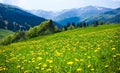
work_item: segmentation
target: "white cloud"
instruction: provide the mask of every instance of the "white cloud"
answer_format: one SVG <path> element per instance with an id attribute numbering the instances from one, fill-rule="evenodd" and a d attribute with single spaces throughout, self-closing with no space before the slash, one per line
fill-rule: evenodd
<path id="1" fill-rule="evenodd" d="M 114 0 L 112 1 L 119 2 L 120 2 L 120 0 Z"/>
<path id="2" fill-rule="evenodd" d="M 120 7 L 120 0 L 0 0 L 0 3 L 4 3 L 18 6 L 24 9 L 35 9 L 50 10 L 56 10 L 67 9 L 74 8 L 78 8 L 90 5 L 97 6 L 99 6 L 111 8 L 115 8 Z"/>
<path id="3" fill-rule="evenodd" d="M 3 0 L 0 0 L 0 3 L 3 3 Z"/>
<path id="4" fill-rule="evenodd" d="M 11 4 L 15 4 L 18 3 L 19 0 L 0 0 L 1 3 Z"/>

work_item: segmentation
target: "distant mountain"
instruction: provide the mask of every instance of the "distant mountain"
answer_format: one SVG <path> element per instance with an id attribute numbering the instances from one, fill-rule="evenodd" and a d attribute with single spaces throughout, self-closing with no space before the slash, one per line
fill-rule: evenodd
<path id="1" fill-rule="evenodd" d="M 100 14 L 108 11 L 113 10 L 109 8 L 104 8 L 104 7 L 97 7 L 97 6 L 87 6 L 88 7 L 78 8 L 78 9 L 71 9 L 66 12 L 56 17 L 56 18 L 53 19 L 56 20 L 58 22 L 62 23 L 65 22 L 67 19 L 69 19 L 69 21 L 72 21 L 72 22 L 79 22 L 84 20 L 92 16 L 94 16 L 94 15 Z M 73 17 L 76 17 L 77 19 L 81 19 L 79 21 L 78 20 L 76 21 L 76 20 L 73 20 Z M 63 22 L 61 22 L 62 20 Z M 66 23 L 67 23 L 67 22 Z M 64 24 L 65 24 L 65 23 Z"/>
<path id="2" fill-rule="evenodd" d="M 81 19 L 79 18 L 81 17 L 70 17 L 72 18 L 67 18 L 56 22 L 60 23 L 63 27 L 64 26 L 68 23 L 73 23 L 73 22 L 77 24 L 78 23 L 79 23 Z"/>
<path id="3" fill-rule="evenodd" d="M 30 10 L 29 12 L 37 16 L 42 17 L 47 19 L 51 19 L 57 14 L 51 11 L 38 10 Z"/>
<path id="4" fill-rule="evenodd" d="M 14 31 L 23 30 L 27 30 L 31 27 L 38 25 L 42 22 L 46 20 L 46 19 L 39 17 L 27 12 L 24 10 L 18 7 L 4 4 L 0 3 L 0 28 L 6 29 Z"/>
<path id="5" fill-rule="evenodd" d="M 118 9 L 114 9 L 110 11 L 100 14 L 93 16 L 85 20 L 85 22 L 92 23 L 95 21 L 101 21 L 107 23 L 120 23 L 120 8 L 116 8 Z"/>
<path id="6" fill-rule="evenodd" d="M 34 12 L 34 10 L 32 11 L 31 12 L 38 16 L 44 17 L 48 19 L 52 19 L 57 22 L 63 25 L 67 24 L 69 22 L 79 22 L 84 20 L 92 16 L 106 12 L 111 10 L 113 9 L 103 7 L 93 6 L 88 6 L 80 8 L 67 9 L 57 12 L 49 12 L 40 10 L 39 12 L 39 10 Z"/>
<path id="7" fill-rule="evenodd" d="M 38 9 L 40 10 L 29 10 L 27 11 L 37 16 L 42 17 L 48 19 L 53 19 L 59 15 L 68 11 L 67 9 L 56 12 L 48 11 L 42 10 Z"/>

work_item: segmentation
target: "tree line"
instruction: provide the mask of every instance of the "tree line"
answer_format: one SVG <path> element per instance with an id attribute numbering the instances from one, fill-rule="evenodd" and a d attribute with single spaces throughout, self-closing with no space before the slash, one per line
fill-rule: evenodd
<path id="1" fill-rule="evenodd" d="M 64 31 L 70 30 L 78 28 L 84 28 L 90 26 L 88 23 L 84 22 L 77 23 L 77 24 L 73 22 L 71 23 L 68 22 L 65 27 L 64 25 L 62 28 L 57 27 L 52 20 L 50 20 L 48 21 L 42 22 L 41 24 L 32 28 L 31 28 L 27 31 L 22 30 L 15 33 L 16 34 L 11 35 L 4 39 L 0 42 L 1 45 L 8 45 L 8 44 L 20 41 L 25 40 L 39 36 L 48 35 L 46 34 L 51 34 Z M 104 23 L 100 22 L 97 21 L 93 23 L 93 26 L 96 27 L 99 25 L 104 25 L 102 24 Z"/>

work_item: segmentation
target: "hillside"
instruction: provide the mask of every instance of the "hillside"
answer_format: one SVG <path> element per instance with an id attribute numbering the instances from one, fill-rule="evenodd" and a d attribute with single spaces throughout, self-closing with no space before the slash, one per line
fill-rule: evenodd
<path id="1" fill-rule="evenodd" d="M 29 13 L 22 9 L 21 9 L 18 7 L 13 6 L 0 3 L 0 28 L 5 29 L 7 29 L 13 31 L 23 30 L 27 30 L 31 27 L 38 25 L 42 22 L 46 20 L 46 19 L 39 17 Z"/>
<path id="2" fill-rule="evenodd" d="M 8 30 L 0 29 L 0 40 L 8 36 L 9 35 L 13 34 L 13 32 Z"/>
<path id="3" fill-rule="evenodd" d="M 52 73 L 50 72 L 56 73 L 60 72 L 61 73 L 68 73 L 66 72 L 75 73 L 80 73 L 78 72 L 85 73 L 119 73 L 120 71 L 120 49 L 119 51 L 120 45 L 120 38 L 119 40 L 120 32 L 120 25 L 118 24 L 109 24 L 111 25 L 106 25 L 95 27 L 81 28 L 73 30 L 69 30 L 67 31 L 49 35 L 39 37 L 35 38 L 25 41 L 16 43 L 6 46 L 0 46 L 0 72 L 5 73 L 14 73 L 12 72 L 19 73 L 27 73 L 31 72 L 38 73 L 36 72 L 45 73 Z"/>
<path id="4" fill-rule="evenodd" d="M 118 9 L 114 9 L 110 11 L 108 11 L 106 12 L 101 14 L 95 15 L 85 20 L 85 22 L 91 23 L 95 21 L 102 21 L 106 23 L 106 22 L 109 23 L 120 23 L 120 8 L 116 8 Z"/>
<path id="5" fill-rule="evenodd" d="M 55 23 L 51 20 L 50 20 L 43 22 L 37 26 L 34 27 L 29 29 L 28 31 L 20 31 L 16 32 L 13 34 L 8 36 L 0 41 L 0 45 L 6 45 L 16 42 L 30 39 L 36 37 L 45 35 L 52 34 L 58 32 L 58 28 L 56 24 L 53 24 Z M 2 30 L 1 33 L 4 33 Z"/>

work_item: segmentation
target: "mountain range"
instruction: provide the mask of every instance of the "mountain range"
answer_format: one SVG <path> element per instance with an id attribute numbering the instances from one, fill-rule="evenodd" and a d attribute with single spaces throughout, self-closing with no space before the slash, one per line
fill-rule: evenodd
<path id="1" fill-rule="evenodd" d="M 100 14 L 90 17 L 85 20 L 84 21 L 88 23 L 93 23 L 95 21 L 100 21 L 108 23 L 120 23 L 120 8 L 116 8 L 118 9 L 114 9 L 110 11 Z"/>
<path id="2" fill-rule="evenodd" d="M 97 6 L 87 6 L 85 7 L 80 8 L 66 9 L 58 12 L 44 11 L 40 10 L 30 11 L 32 13 L 38 16 L 43 17 L 48 19 L 52 19 L 57 22 L 63 25 L 66 25 L 69 21 L 70 23 L 75 22 L 77 23 L 83 21 L 88 18 L 92 16 L 93 16 L 104 13 L 108 11 L 114 10 L 110 8 L 101 7 Z"/>
<path id="3" fill-rule="evenodd" d="M 42 22 L 46 20 L 45 18 L 42 18 L 27 12 L 25 10 L 15 6 L 9 5 L 4 4 L 0 3 L 0 28 L 6 29 L 14 31 L 23 30 L 27 30 L 31 27 L 33 27 L 40 24 Z"/>
<path id="4" fill-rule="evenodd" d="M 8 5 L 0 3 L 0 28 L 6 29 L 14 31 L 23 30 L 27 30 L 31 27 L 33 27 L 40 24 L 40 23 L 49 19 L 52 19 L 54 23 L 55 24 L 59 27 L 61 27 L 66 26 L 68 22 L 70 23 L 75 22 L 73 23 L 86 22 L 91 24 L 96 21 L 101 21 L 111 23 L 120 23 L 120 8 L 114 9 L 102 7 L 96 6 L 88 6 L 80 8 L 65 9 L 60 11 L 56 12 L 41 10 L 25 10 L 21 8 L 16 6 Z"/>
<path id="5" fill-rule="evenodd" d="M 56 12 L 49 11 L 37 10 L 31 10 L 30 12 L 38 16 L 43 17 L 47 19 L 51 19 L 57 22 L 63 26 L 65 26 L 68 22 L 70 23 L 74 22 L 77 23 L 82 22 L 84 22 L 82 21 L 87 22 L 91 24 L 96 21 L 102 21 L 106 23 L 118 23 L 120 22 L 120 18 L 119 15 L 120 17 L 120 12 L 119 10 L 120 8 L 114 9 L 102 7 L 96 6 L 88 6 L 80 8 L 67 9 Z"/>

